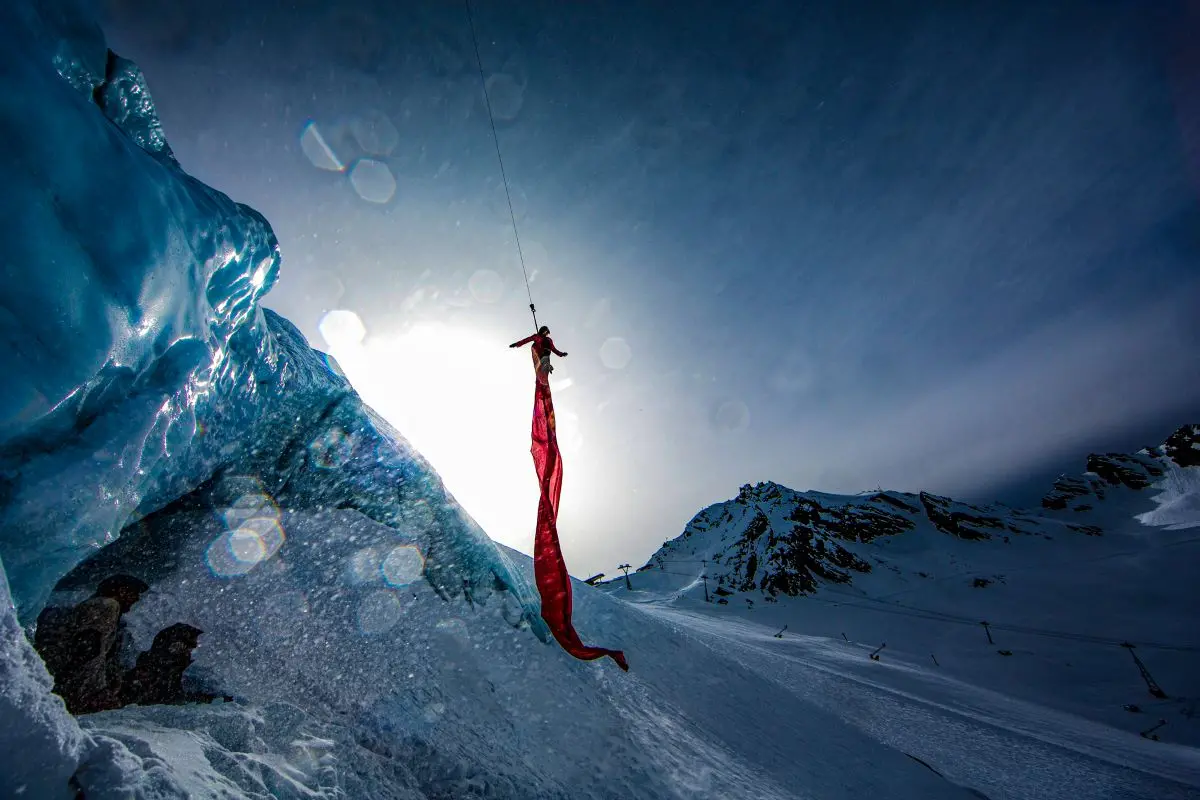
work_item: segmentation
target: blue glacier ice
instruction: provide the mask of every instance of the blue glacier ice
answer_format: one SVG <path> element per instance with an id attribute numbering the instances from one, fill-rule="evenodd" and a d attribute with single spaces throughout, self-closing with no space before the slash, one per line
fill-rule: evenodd
<path id="1" fill-rule="evenodd" d="M 0 262 L 4 264 L 0 362 L 0 554 L 22 624 L 31 625 L 60 578 L 139 520 L 203 486 L 215 498 L 254 483 L 253 493 L 284 509 L 352 508 L 421 552 L 424 578 L 444 599 L 469 594 L 479 604 L 499 589 L 518 601 L 524 623 L 545 637 L 535 595 L 505 557 L 445 490 L 438 476 L 398 433 L 361 402 L 331 359 L 310 348 L 295 327 L 258 305 L 278 277 L 281 258 L 273 231 L 260 214 L 183 173 L 171 153 L 137 65 L 108 52 L 101 31 L 73 4 L 17 2 L 0 9 L 5 48 L 0 106 L 6 145 L 0 167 Z"/>

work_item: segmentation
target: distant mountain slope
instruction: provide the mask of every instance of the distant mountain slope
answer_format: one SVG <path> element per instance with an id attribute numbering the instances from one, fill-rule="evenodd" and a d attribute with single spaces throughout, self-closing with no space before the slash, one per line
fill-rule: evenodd
<path id="1" fill-rule="evenodd" d="M 743 486 L 737 497 L 705 508 L 634 573 L 601 583 L 601 589 L 657 615 L 687 623 L 715 616 L 720 624 L 752 625 L 767 632 L 769 647 L 826 647 L 855 664 L 875 652 L 886 671 L 873 680 L 897 680 L 920 673 L 938 681 L 953 681 L 1103 724 L 1117 742 L 1168 721 L 1153 734 L 1176 745 L 1200 746 L 1200 635 L 1194 611 L 1200 607 L 1200 425 L 1180 427 L 1163 445 L 1128 454 L 1091 454 L 1082 475 L 1059 478 L 1038 509 L 1016 509 L 1002 504 L 972 505 L 927 493 L 876 492 L 851 497 L 793 490 L 773 483 Z M 1138 660 L 1167 697 L 1153 695 Z"/>
<path id="2" fill-rule="evenodd" d="M 1145 491 L 1168 475 L 1200 465 L 1200 425 L 1181 426 L 1163 445 L 1131 454 L 1089 454 L 1085 474 L 1060 477 L 1037 510 L 1015 509 L 1002 504 L 973 505 L 925 492 L 915 494 L 887 491 L 851 496 L 799 491 L 771 482 L 743 486 L 735 498 L 706 507 L 689 522 L 680 536 L 664 544 L 639 571 L 677 572 L 684 565 L 701 567 L 716 594 L 759 592 L 768 600 L 814 592 L 822 584 L 876 585 L 881 581 L 867 578 L 883 568 L 899 574 L 882 556 L 884 549 L 921 547 L 931 560 L 923 569 L 919 563 L 904 578 L 928 576 L 937 566 L 939 551 L 957 547 L 947 540 L 1010 546 L 1015 539 L 1078 539 L 1098 537 L 1130 522 L 1135 511 L 1150 507 Z"/>

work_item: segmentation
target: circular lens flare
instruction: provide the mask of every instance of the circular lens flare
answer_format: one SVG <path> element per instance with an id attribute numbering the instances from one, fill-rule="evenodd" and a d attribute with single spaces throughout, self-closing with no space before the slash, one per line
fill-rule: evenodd
<path id="1" fill-rule="evenodd" d="M 244 529 L 238 529 L 230 534 L 228 546 L 232 556 L 236 561 L 250 565 L 257 564 L 265 558 L 267 551 L 266 544 L 256 532 Z"/>
<path id="2" fill-rule="evenodd" d="M 337 469 L 343 467 L 351 457 L 355 444 L 354 439 L 339 427 L 333 427 L 321 434 L 309 447 L 314 465 L 321 469 Z"/>
<path id="3" fill-rule="evenodd" d="M 356 615 L 359 629 L 364 635 L 377 635 L 391 630 L 399 621 L 402 615 L 403 609 L 397 596 L 391 590 L 376 590 L 365 595 L 359 604 Z"/>
<path id="4" fill-rule="evenodd" d="M 631 359 L 632 353 L 630 346 L 622 337 L 612 337 L 605 340 L 600 349 L 600 358 L 605 367 L 616 370 L 625 368 Z"/>
<path id="5" fill-rule="evenodd" d="M 211 572 L 218 577 L 234 577 L 246 574 L 258 565 L 274 556 L 284 544 L 286 537 L 280 519 L 280 510 L 270 496 L 264 492 L 249 492 L 242 495 L 219 515 L 228 529 L 214 539 L 206 550 L 205 560 Z"/>
<path id="6" fill-rule="evenodd" d="M 424 559 L 419 549 L 413 545 L 402 545 L 392 549 L 381 565 L 381 569 L 385 582 L 394 587 L 400 587 L 408 585 L 416 581 L 421 577 L 424 567 Z"/>

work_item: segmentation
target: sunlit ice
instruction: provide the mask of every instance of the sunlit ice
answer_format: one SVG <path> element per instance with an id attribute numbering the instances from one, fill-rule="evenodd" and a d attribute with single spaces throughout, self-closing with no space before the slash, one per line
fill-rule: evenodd
<path id="1" fill-rule="evenodd" d="M 345 310 L 330 312 L 321 323 L 321 335 L 362 399 L 396 427 L 430 462 L 455 498 L 495 541 L 526 553 L 531 552 L 539 491 L 529 452 L 533 371 L 528 349 L 517 352 L 506 347 L 513 338 L 440 322 L 420 322 L 401 332 L 368 335 L 357 315 Z M 566 454 L 581 449 L 577 412 L 557 398 L 560 445 Z M 570 378 L 559 367 L 551 388 L 567 389 Z"/>

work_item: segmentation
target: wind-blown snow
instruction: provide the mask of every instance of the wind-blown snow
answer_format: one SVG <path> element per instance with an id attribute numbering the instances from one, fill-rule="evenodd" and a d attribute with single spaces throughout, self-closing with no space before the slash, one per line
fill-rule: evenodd
<path id="1" fill-rule="evenodd" d="M 221 531 L 222 509 L 216 512 L 183 511 L 150 517 L 138 537 L 109 547 L 74 575 L 81 579 L 154 563 L 153 589 L 129 615 L 135 637 L 143 648 L 164 624 L 182 619 L 204 630 L 191 676 L 198 684 L 234 695 L 239 713 L 202 706 L 144 714 L 135 708 L 91 715 L 86 724 L 126 743 L 162 753 L 182 728 L 214 740 L 209 751 L 255 749 L 248 734 L 233 745 L 220 731 L 231 724 L 265 730 L 255 751 L 295 785 L 271 789 L 281 797 L 336 796 L 549 798 L 670 797 L 754 798 L 961 797 L 956 788 L 807 703 L 779 699 L 766 711 L 758 707 L 769 686 L 727 657 L 713 655 L 683 629 L 644 618 L 594 591 L 579 597 L 578 614 L 589 632 L 637 649 L 640 662 L 632 675 L 574 660 L 461 598 L 447 604 L 422 580 L 393 589 L 383 568 L 392 544 L 390 531 L 353 510 L 282 514 L 289 537 L 280 557 L 243 576 L 219 578 L 204 566 L 203 547 Z M 265 780 L 211 757 L 212 768 L 245 792 L 261 791 Z M 301 741 L 329 741 L 316 758 L 303 746 L 279 739 L 280 714 Z M 837 761 L 790 758 L 794 750 L 842 753 Z M 703 664 L 699 693 L 682 667 Z M 527 557 L 512 554 L 525 571 L 533 566 Z M 771 741 L 763 741 L 759 729 L 771 730 Z"/>
<path id="2" fill-rule="evenodd" d="M 1158 507 L 1154 510 L 1138 515 L 1138 520 L 1149 526 L 1158 526 L 1173 530 L 1200 527 L 1200 469 L 1192 468 L 1171 468 L 1162 479 L 1152 487 L 1160 492 L 1153 499 Z"/>

